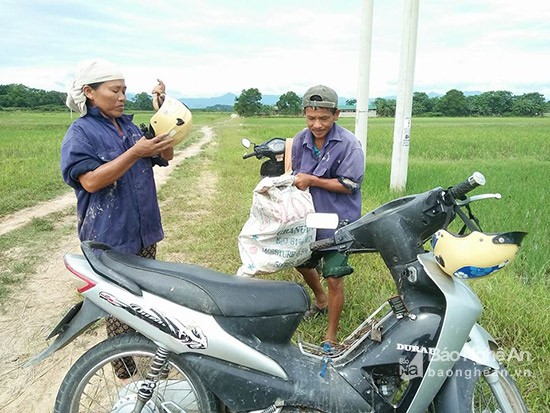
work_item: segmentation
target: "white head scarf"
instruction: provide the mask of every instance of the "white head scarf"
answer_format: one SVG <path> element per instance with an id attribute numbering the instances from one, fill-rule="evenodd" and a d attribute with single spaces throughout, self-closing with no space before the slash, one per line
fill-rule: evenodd
<path id="1" fill-rule="evenodd" d="M 81 113 L 83 117 L 87 112 L 86 101 L 86 97 L 83 91 L 83 86 L 88 84 L 99 83 L 107 81 L 125 79 L 118 66 L 108 61 L 100 59 L 92 59 L 81 62 L 78 66 L 76 71 L 74 80 L 70 83 L 66 100 L 66 104 L 70 109 Z"/>

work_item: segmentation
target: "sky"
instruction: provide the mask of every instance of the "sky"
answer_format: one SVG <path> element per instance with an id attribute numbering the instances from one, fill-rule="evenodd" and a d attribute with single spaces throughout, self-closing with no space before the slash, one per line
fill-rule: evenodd
<path id="1" fill-rule="evenodd" d="M 364 0 L 87 0 L 0 0 L 0 84 L 20 83 L 32 88 L 65 92 L 80 60 L 98 57 L 107 59 L 119 65 L 124 74 L 129 93 L 151 92 L 158 77 L 166 83 L 168 94 L 178 98 L 220 96 L 227 93 L 239 94 L 245 89 L 256 88 L 264 95 L 280 95 L 292 90 L 301 96 L 311 85 L 324 84 L 335 89 L 341 97 L 354 98 L 358 95 L 359 52 Z M 506 89 L 516 95 L 539 91 L 550 101 L 550 0 L 420 0 L 414 80 L 414 91 L 443 94 L 452 89 L 483 92 Z M 369 93 L 370 98 L 396 96 L 398 86 L 404 3 L 409 0 L 374 0 Z"/>

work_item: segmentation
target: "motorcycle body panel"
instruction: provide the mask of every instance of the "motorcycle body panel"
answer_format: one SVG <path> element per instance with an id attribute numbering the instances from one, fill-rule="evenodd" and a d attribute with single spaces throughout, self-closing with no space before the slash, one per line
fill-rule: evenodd
<path id="1" fill-rule="evenodd" d="M 468 339 L 469 334 L 482 310 L 481 304 L 476 296 L 464 282 L 451 278 L 440 269 L 431 253 L 426 253 L 418 257 L 420 262 L 445 297 L 446 301 L 445 316 L 443 320 L 442 330 L 436 345 L 436 351 L 432 356 L 427 368 L 424 372 L 424 379 L 415 395 L 408 412 L 424 412 L 428 407 L 447 377 L 447 373 L 452 370 L 456 360 L 454 356 L 462 351 L 463 345 Z"/>
<path id="2" fill-rule="evenodd" d="M 47 338 L 57 337 L 51 345 L 43 351 L 29 360 L 24 366 L 29 366 L 35 364 L 45 359 L 58 350 L 64 347 L 85 331 L 91 325 L 97 321 L 109 315 L 110 314 L 97 306 L 92 302 L 88 300 L 84 300 L 70 308 L 64 317 L 52 331 Z"/>
<path id="3" fill-rule="evenodd" d="M 443 323 L 443 313 L 440 308 L 425 308 L 421 312 L 414 310 L 410 312 L 411 317 L 404 317 L 400 319 L 392 317 L 382 325 L 382 342 L 370 340 L 366 342 L 364 348 L 350 361 L 339 359 L 338 364 L 342 364 L 341 372 L 347 380 L 365 399 L 370 400 L 375 412 L 396 411 L 405 411 L 412 401 L 411 395 L 415 394 L 419 386 L 425 378 L 422 374 L 428 363 L 430 355 L 434 351 Z M 408 383 L 406 393 L 398 400 L 393 400 L 392 394 L 385 395 L 380 385 L 382 377 L 393 377 Z"/>
<path id="4" fill-rule="evenodd" d="M 278 377 L 286 378 L 286 374 L 277 363 L 260 353 L 247 346 L 222 329 L 212 315 L 201 313 L 182 306 L 150 293 L 143 291 L 141 296 L 137 296 L 120 287 L 107 283 L 90 268 L 86 274 L 88 278 L 95 281 L 96 285 L 86 292 L 86 298 L 94 302 L 96 306 L 130 326 L 156 342 L 162 343 L 169 350 L 177 354 L 191 351 L 215 357 Z M 76 255 L 69 255 L 65 258 L 71 263 L 81 261 L 83 257 Z"/>
<path id="5" fill-rule="evenodd" d="M 233 411 L 243 411 L 254 410 L 272 405 L 278 400 L 284 400 L 285 405 L 305 407 L 321 411 L 340 412 L 368 412 L 372 411 L 368 402 L 348 384 L 337 369 L 327 368 L 325 376 L 321 376 L 323 361 L 306 357 L 288 345 L 281 348 L 276 358 L 288 374 L 287 380 L 277 377 L 268 376 L 264 374 L 227 363 L 218 359 L 210 359 L 192 354 L 184 355 L 185 359 L 204 380 L 212 391 Z"/>

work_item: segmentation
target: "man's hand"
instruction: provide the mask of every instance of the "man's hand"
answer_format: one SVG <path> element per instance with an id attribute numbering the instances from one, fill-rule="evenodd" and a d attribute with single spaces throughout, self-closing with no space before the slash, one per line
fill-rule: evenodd
<path id="1" fill-rule="evenodd" d="M 304 190 L 312 186 L 313 179 L 317 178 L 315 176 L 303 173 L 298 173 L 295 177 L 294 184 L 298 189 L 303 190 Z"/>
<path id="2" fill-rule="evenodd" d="M 298 173 L 295 177 L 294 184 L 299 190 L 304 190 L 310 187 L 318 187 L 327 191 L 331 192 L 351 194 L 352 192 L 340 182 L 338 178 L 330 178 L 330 179 L 318 177 L 317 176 L 303 173 Z"/>

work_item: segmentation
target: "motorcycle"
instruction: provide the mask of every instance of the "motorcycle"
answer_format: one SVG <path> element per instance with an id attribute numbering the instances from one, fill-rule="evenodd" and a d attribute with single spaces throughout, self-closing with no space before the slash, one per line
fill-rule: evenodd
<path id="1" fill-rule="evenodd" d="M 496 356 L 497 343 L 477 321 L 483 306 L 463 278 L 488 275 L 490 271 L 468 263 L 468 255 L 454 249 L 438 249 L 454 237 L 444 229 L 458 216 L 478 240 L 487 241 L 500 255 L 500 248 L 518 247 L 525 233 L 483 234 L 469 206 L 475 201 L 500 197 L 496 194 L 465 196 L 485 180 L 477 172 L 467 180 L 449 188 L 436 187 L 425 192 L 392 200 L 355 221 L 336 230 L 333 238 L 313 242 L 312 249 L 336 248 L 349 254 L 378 253 L 385 262 L 398 290 L 337 347 L 320 346 L 292 338 L 311 302 L 304 287 L 289 281 L 241 278 L 196 265 L 158 261 L 118 252 L 104 244 L 88 241 L 81 244 L 83 254 L 67 254 L 63 260 L 83 300 L 71 308 L 48 337 L 56 340 L 28 363 L 36 363 L 57 352 L 105 316 L 113 316 L 132 327 L 136 333 L 121 334 L 97 344 L 74 363 L 61 384 L 55 403 L 56 413 L 95 412 L 129 413 L 218 412 L 495 412 L 515 413 L 528 411 L 513 379 Z M 114 363 L 125 366 L 125 376 L 114 370 Z M 432 251 L 423 247 L 431 238 L 435 244 Z M 448 268 L 458 260 L 459 269 Z M 458 243 L 470 237 L 456 237 Z"/>
<path id="2" fill-rule="evenodd" d="M 283 175 L 285 171 L 285 150 L 287 141 L 285 138 L 275 137 L 260 144 L 253 143 L 247 138 L 243 138 L 241 141 L 242 146 L 248 149 L 252 146 L 252 151 L 243 155 L 243 160 L 254 156 L 258 159 L 267 158 L 262 164 L 260 168 L 260 177 L 270 177 Z"/>

